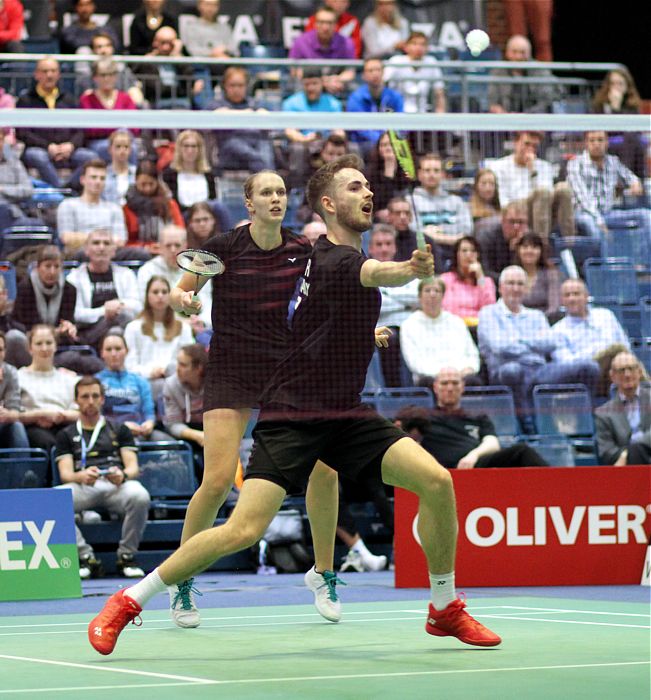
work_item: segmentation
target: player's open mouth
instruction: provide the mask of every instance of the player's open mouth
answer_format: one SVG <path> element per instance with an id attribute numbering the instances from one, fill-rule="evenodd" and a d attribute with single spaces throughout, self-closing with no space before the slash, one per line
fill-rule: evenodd
<path id="1" fill-rule="evenodd" d="M 373 204 L 369 202 L 369 203 L 364 204 L 362 207 L 362 211 L 367 214 L 368 214 L 372 213 L 373 209 Z"/>
<path id="2" fill-rule="evenodd" d="M 282 213 L 282 209 L 279 207 L 273 207 L 275 208 L 271 208 L 270 212 L 273 214 L 280 214 Z"/>

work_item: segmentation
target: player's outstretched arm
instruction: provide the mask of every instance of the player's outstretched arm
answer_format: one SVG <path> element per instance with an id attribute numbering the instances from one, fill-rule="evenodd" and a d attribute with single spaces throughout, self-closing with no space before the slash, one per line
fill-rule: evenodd
<path id="1" fill-rule="evenodd" d="M 414 250 L 411 257 L 408 261 L 396 262 L 381 262 L 371 259 L 365 261 L 360 270 L 360 280 L 362 285 L 366 287 L 394 287 L 401 286 L 415 279 L 422 279 L 430 277 L 434 274 L 434 261 L 429 243 L 424 251 Z"/>
<path id="2" fill-rule="evenodd" d="M 190 273 L 184 273 L 178 282 L 176 286 L 171 289 L 170 294 L 170 305 L 175 312 L 189 314 L 187 315 L 200 313 L 202 305 L 200 300 L 193 301 L 193 297 L 195 293 L 195 286 L 197 283 L 197 276 Z M 199 277 L 197 292 L 209 281 L 210 277 Z"/>

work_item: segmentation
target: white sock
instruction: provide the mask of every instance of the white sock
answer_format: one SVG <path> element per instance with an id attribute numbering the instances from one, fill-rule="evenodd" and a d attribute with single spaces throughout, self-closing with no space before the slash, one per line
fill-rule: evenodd
<path id="1" fill-rule="evenodd" d="M 367 548 L 362 538 L 360 538 L 351 548 L 351 550 L 359 553 L 363 557 L 368 556 L 370 557 L 374 555 L 370 552 Z"/>
<path id="2" fill-rule="evenodd" d="M 446 574 L 434 574 L 430 572 L 429 576 L 431 588 L 431 597 L 432 603 L 435 609 L 440 611 L 456 599 L 455 582 L 455 573 L 451 572 Z"/>
<path id="3" fill-rule="evenodd" d="M 163 592 L 167 589 L 167 585 L 161 579 L 158 572 L 157 568 L 136 584 L 125 589 L 124 594 L 136 601 L 143 608 L 151 598 L 158 593 Z"/>

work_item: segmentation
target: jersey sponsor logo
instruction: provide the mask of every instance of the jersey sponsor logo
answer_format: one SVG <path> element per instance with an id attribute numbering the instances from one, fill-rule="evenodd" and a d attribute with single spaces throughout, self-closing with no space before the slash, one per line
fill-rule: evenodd
<path id="1" fill-rule="evenodd" d="M 23 570 L 34 570 L 39 568 L 42 561 L 51 569 L 60 569 L 59 564 L 50 549 L 48 544 L 56 523 L 56 520 L 45 520 L 41 530 L 34 521 L 14 521 L 0 522 L 0 571 Z M 28 563 L 24 559 L 12 558 L 12 553 L 15 558 L 23 549 L 23 541 L 9 538 L 9 533 L 19 533 L 23 532 L 23 527 L 28 533 L 34 544 L 34 549 Z"/>
<path id="2" fill-rule="evenodd" d="M 291 258 L 286 259 L 293 264 L 295 262 L 297 258 L 295 257 Z"/>
<path id="3" fill-rule="evenodd" d="M 304 274 L 297 280 L 293 294 L 288 306 L 287 324 L 290 329 L 292 328 L 293 320 L 296 312 L 303 299 L 309 295 L 310 284 L 307 280 L 310 274 L 312 259 L 308 260 Z"/>

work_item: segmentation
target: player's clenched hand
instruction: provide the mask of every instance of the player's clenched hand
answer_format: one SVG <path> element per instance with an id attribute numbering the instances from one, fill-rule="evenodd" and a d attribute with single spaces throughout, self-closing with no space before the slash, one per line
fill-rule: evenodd
<path id="1" fill-rule="evenodd" d="M 375 343 L 378 348 L 387 348 L 389 341 L 389 337 L 394 333 L 387 327 L 384 326 L 375 328 Z"/>
<path id="2" fill-rule="evenodd" d="M 409 263 L 412 273 L 419 279 L 427 278 L 433 276 L 434 272 L 434 259 L 431 250 L 430 244 L 426 244 L 427 251 L 422 251 L 417 249 L 413 251 Z"/>
<path id="3" fill-rule="evenodd" d="M 182 294 L 180 298 L 181 307 L 183 312 L 188 315 L 192 315 L 197 314 L 201 311 L 202 307 L 202 302 L 198 299 L 193 301 L 194 293 L 191 291 L 187 291 Z"/>

